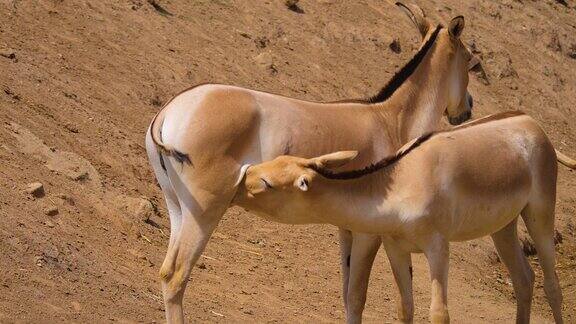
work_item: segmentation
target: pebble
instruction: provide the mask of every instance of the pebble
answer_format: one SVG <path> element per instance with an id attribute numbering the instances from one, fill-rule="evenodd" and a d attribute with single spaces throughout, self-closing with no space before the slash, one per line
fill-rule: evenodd
<path id="1" fill-rule="evenodd" d="M 394 38 L 392 42 L 389 44 L 389 48 L 395 53 L 397 54 L 401 52 L 401 47 L 400 42 L 398 38 Z"/>
<path id="2" fill-rule="evenodd" d="M 37 198 L 43 197 L 45 193 L 44 189 L 43 184 L 39 182 L 34 182 L 36 183 L 31 183 L 27 185 L 26 192 Z"/>
<path id="3" fill-rule="evenodd" d="M 70 303 L 72 304 L 71 305 L 73 309 L 77 312 L 81 311 L 82 308 L 80 303 L 75 301 L 74 301 Z"/>
<path id="4" fill-rule="evenodd" d="M 0 56 L 13 60 L 16 60 L 16 56 L 15 52 L 9 49 L 0 49 Z"/>
<path id="5" fill-rule="evenodd" d="M 46 215 L 51 216 L 56 216 L 59 212 L 58 208 L 55 206 L 49 206 L 51 207 L 47 207 L 44 211 Z"/>

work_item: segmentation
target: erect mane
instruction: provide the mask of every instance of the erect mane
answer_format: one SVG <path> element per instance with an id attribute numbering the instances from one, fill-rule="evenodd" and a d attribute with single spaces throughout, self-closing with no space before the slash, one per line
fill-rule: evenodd
<path id="1" fill-rule="evenodd" d="M 430 132 L 415 139 L 404 149 L 399 150 L 396 154 L 386 157 L 379 161 L 364 168 L 356 170 L 337 172 L 321 167 L 313 165 L 309 167 L 322 176 L 328 179 L 341 180 L 346 180 L 358 178 L 378 171 L 393 164 L 433 136 L 437 132 Z"/>
<path id="2" fill-rule="evenodd" d="M 427 41 L 413 57 L 410 61 L 405 64 L 392 78 L 376 95 L 366 99 L 354 99 L 339 101 L 342 102 L 372 103 L 378 103 L 383 102 L 390 98 L 395 91 L 411 76 L 420 64 L 435 42 L 442 27 L 442 25 L 438 25 Z"/>

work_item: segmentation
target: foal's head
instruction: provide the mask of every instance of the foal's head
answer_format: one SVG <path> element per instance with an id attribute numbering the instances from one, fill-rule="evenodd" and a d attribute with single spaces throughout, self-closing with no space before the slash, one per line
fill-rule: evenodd
<path id="1" fill-rule="evenodd" d="M 314 170 L 335 168 L 346 164 L 357 156 L 357 151 L 342 151 L 308 159 L 291 156 L 280 156 L 272 160 L 248 167 L 245 171 L 244 180 L 241 186 L 241 194 L 246 198 L 254 198 L 265 199 L 267 196 L 273 198 L 274 194 L 295 191 L 308 191 L 310 185 L 319 174 Z"/>

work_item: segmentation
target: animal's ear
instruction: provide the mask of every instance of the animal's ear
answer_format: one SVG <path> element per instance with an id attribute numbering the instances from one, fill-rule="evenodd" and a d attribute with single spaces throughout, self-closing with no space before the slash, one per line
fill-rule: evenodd
<path id="1" fill-rule="evenodd" d="M 302 176 L 298 177 L 294 184 L 297 187 L 302 191 L 308 191 L 309 187 L 309 184 L 311 180 L 309 176 L 307 175 L 300 175 Z"/>
<path id="2" fill-rule="evenodd" d="M 248 168 L 252 165 L 250 164 L 245 164 L 241 167 L 239 175 L 236 182 L 234 186 L 236 187 L 240 185 L 244 179 L 246 175 Z"/>
<path id="3" fill-rule="evenodd" d="M 408 16 L 418 29 L 423 39 L 426 36 L 430 28 L 430 23 L 426 17 L 423 10 L 418 6 L 414 4 L 404 4 L 400 2 L 394 3 Z"/>
<path id="4" fill-rule="evenodd" d="M 448 27 L 449 35 L 455 38 L 459 38 L 461 35 L 465 25 L 464 17 L 462 16 L 457 16 L 452 19 Z"/>
<path id="5" fill-rule="evenodd" d="M 358 151 L 341 151 L 337 152 L 328 154 L 312 159 L 312 163 L 316 164 L 317 166 L 329 168 L 338 167 L 343 165 L 354 159 L 358 155 Z"/>

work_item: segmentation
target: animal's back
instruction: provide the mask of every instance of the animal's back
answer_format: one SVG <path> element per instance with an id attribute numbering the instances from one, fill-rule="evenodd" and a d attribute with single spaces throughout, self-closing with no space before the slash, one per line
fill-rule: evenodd
<path id="1" fill-rule="evenodd" d="M 435 183 L 436 207 L 431 213 L 446 214 L 450 216 L 439 225 L 450 229 L 449 237 L 453 240 L 465 240 L 487 235 L 506 225 L 520 213 L 531 200 L 545 192 L 555 192 L 556 158 L 553 147 L 545 134 L 535 120 L 524 114 L 460 128 L 454 131 L 442 133 L 435 136 L 419 150 L 415 151 L 412 168 L 425 164 L 423 174 L 431 174 L 429 181 Z"/>

